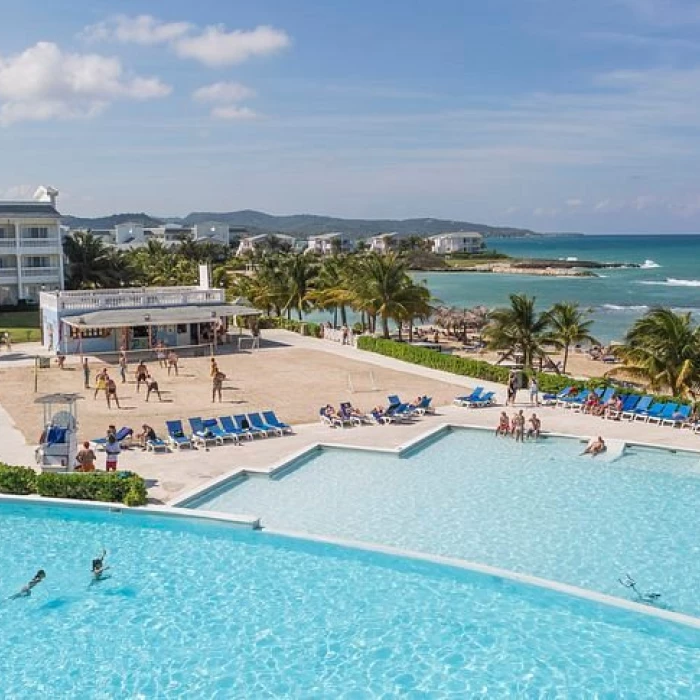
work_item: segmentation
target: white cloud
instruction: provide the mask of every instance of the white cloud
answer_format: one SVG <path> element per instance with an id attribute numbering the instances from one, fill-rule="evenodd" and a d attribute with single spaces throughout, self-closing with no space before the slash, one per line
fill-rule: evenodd
<path id="1" fill-rule="evenodd" d="M 598 201 L 594 207 L 595 212 L 596 211 L 603 211 L 609 208 L 611 204 L 611 200 L 609 199 L 605 199 Z"/>
<path id="2" fill-rule="evenodd" d="M 580 199 L 576 198 L 571 198 L 566 200 L 566 205 L 573 208 L 580 207 L 583 203 L 584 202 Z"/>
<path id="3" fill-rule="evenodd" d="M 171 42 L 187 34 L 194 26 L 188 22 L 164 22 L 150 15 L 142 15 L 131 17 L 124 15 L 116 15 L 101 22 L 86 27 L 80 34 L 85 39 L 92 42 L 111 40 L 123 43 L 134 43 L 142 45 L 153 45 Z"/>
<path id="4" fill-rule="evenodd" d="M 175 42 L 174 47 L 177 54 L 182 57 L 191 58 L 213 67 L 217 67 L 241 63 L 253 57 L 268 55 L 279 51 L 289 46 L 291 42 L 290 38 L 284 31 L 268 26 L 259 26 L 251 31 L 237 30 L 227 32 L 223 25 L 206 27 L 199 35 L 182 38 Z"/>
<path id="5" fill-rule="evenodd" d="M 231 104 L 236 103 L 249 98 L 255 97 L 256 93 L 253 89 L 239 83 L 233 82 L 219 82 L 201 87 L 193 92 L 193 98 L 197 101 L 202 102 Z"/>
<path id="6" fill-rule="evenodd" d="M 258 114 L 253 110 L 244 106 L 229 105 L 216 107 L 211 111 L 211 116 L 217 119 L 228 120 L 252 120 L 257 118 Z"/>
<path id="7" fill-rule="evenodd" d="M 8 125 L 15 122 L 28 120 L 39 121 L 55 118 L 63 119 L 95 116 L 118 98 L 147 99 L 162 97 L 170 93 L 171 88 L 157 78 L 125 75 L 120 60 L 95 54 L 64 53 L 55 43 L 40 42 L 21 53 L 7 57 L 0 56 L 0 125 Z"/>

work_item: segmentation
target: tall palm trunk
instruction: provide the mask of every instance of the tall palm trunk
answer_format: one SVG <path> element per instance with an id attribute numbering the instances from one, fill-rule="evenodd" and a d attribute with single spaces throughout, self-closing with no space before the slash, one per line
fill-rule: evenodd
<path id="1" fill-rule="evenodd" d="M 383 338 L 386 339 L 390 339 L 389 326 L 389 322 L 387 317 L 382 314 L 381 318 Z"/>
<path id="2" fill-rule="evenodd" d="M 565 373 L 567 365 L 569 352 L 569 344 L 567 343 L 564 347 L 564 351 L 562 367 L 562 373 Z"/>

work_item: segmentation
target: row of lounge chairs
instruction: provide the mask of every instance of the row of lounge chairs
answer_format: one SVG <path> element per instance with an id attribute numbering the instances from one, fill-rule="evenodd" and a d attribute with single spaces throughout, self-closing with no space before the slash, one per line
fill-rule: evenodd
<path id="1" fill-rule="evenodd" d="M 634 394 L 621 394 L 620 399 L 622 403 L 619 409 L 608 408 L 602 415 L 606 418 L 616 420 L 642 421 L 647 423 L 680 427 L 686 426 L 694 428 L 695 432 L 700 432 L 700 424 L 691 422 L 692 407 L 687 404 L 681 404 L 674 402 L 654 401 L 654 397 L 649 395 L 642 396 Z M 543 398 L 543 404 L 554 405 L 578 412 L 582 411 L 592 394 L 598 397 L 598 405 L 606 405 L 616 395 L 618 390 L 614 387 L 600 388 L 593 390 L 585 389 L 577 392 L 574 387 L 568 387 L 557 394 L 546 394 Z"/>
<path id="2" fill-rule="evenodd" d="M 266 411 L 204 419 L 200 417 L 189 418 L 190 434 L 186 434 L 182 421 L 178 420 L 165 421 L 168 433 L 167 444 L 170 448 L 177 449 L 200 447 L 208 447 L 212 445 L 222 445 L 227 442 L 238 443 L 245 439 L 265 438 L 276 435 L 281 436 L 293 433 L 291 426 L 284 422 L 279 420 L 274 411 Z"/>
<path id="3" fill-rule="evenodd" d="M 417 417 L 435 413 L 431 397 L 425 396 L 412 403 L 403 402 L 397 395 L 389 395 L 388 400 L 388 407 L 379 409 L 376 408 L 365 414 L 357 410 L 348 402 L 341 403 L 338 411 L 333 410 L 329 411 L 329 406 L 323 407 L 319 410 L 319 416 L 322 424 L 335 428 L 340 428 L 372 424 L 384 425 L 390 423 L 407 422 Z"/>
<path id="4" fill-rule="evenodd" d="M 453 403 L 458 406 L 474 408 L 485 407 L 493 405 L 495 402 L 495 391 L 484 392 L 484 387 L 477 386 L 470 394 L 455 397 Z"/>

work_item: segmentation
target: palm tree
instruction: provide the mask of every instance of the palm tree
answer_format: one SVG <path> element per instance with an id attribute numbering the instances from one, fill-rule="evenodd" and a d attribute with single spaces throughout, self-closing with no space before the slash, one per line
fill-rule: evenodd
<path id="1" fill-rule="evenodd" d="M 383 337 L 389 339 L 389 320 L 399 321 L 426 316 L 431 312 L 426 310 L 431 295 L 424 286 L 413 283 L 408 274 L 405 259 L 393 252 L 382 255 L 372 252 L 357 259 L 350 275 L 355 308 L 366 313 L 370 319 L 370 327 L 378 316 L 381 320 Z"/>
<path id="2" fill-rule="evenodd" d="M 120 254 L 106 246 L 103 241 L 89 232 L 75 232 L 66 238 L 63 245 L 64 251 L 68 261 L 66 273 L 66 283 L 69 289 L 82 289 L 116 287 L 123 283 L 128 281 L 127 268 L 124 258 Z"/>
<path id="3" fill-rule="evenodd" d="M 524 295 L 510 294 L 510 307 L 497 309 L 492 312 L 484 334 L 488 344 L 491 349 L 507 351 L 502 360 L 517 352 L 522 354 L 524 367 L 532 367 L 534 357 L 546 355 L 541 345 L 543 336 L 549 324 L 549 316 L 545 313 L 536 313 L 535 308 L 535 298 Z"/>
<path id="4" fill-rule="evenodd" d="M 615 354 L 622 359 L 624 366 L 609 373 L 613 374 L 620 371 L 645 380 L 653 390 L 666 389 L 680 397 L 696 397 L 700 383 L 700 327 L 693 325 L 690 313 L 676 313 L 669 309 L 660 307 L 652 309 L 634 323 L 626 335 L 624 344 L 615 349 Z"/>
<path id="5" fill-rule="evenodd" d="M 547 313 L 550 327 L 543 341 L 563 351 L 563 359 L 561 371 L 566 372 L 570 346 L 577 343 L 588 342 L 592 344 L 598 344 L 597 340 L 592 336 L 590 330 L 593 322 L 587 316 L 586 312 L 582 311 L 577 303 L 565 302 L 558 302 Z"/>
<path id="6" fill-rule="evenodd" d="M 296 310 L 300 321 L 303 317 L 303 313 L 309 311 L 311 307 L 309 295 L 314 286 L 318 265 L 311 257 L 302 253 L 288 255 L 282 259 L 281 271 L 283 276 L 287 299 L 283 307 L 290 316 L 292 308 Z"/>

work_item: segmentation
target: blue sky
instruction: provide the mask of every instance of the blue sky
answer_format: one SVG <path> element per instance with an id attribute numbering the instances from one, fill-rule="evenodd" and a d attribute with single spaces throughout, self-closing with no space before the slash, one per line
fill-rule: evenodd
<path id="1" fill-rule="evenodd" d="M 4 3 L 0 35 L 0 198 L 23 197 L 40 183 L 58 187 L 62 212 L 84 215 L 143 210 L 158 215 L 182 215 L 194 210 L 230 211 L 249 207 L 277 214 L 320 213 L 351 217 L 439 217 L 529 227 L 543 231 L 629 232 L 700 231 L 700 4 L 683 0 L 491 0 L 477 3 L 470 0 L 305 0 L 113 2 L 79 0 L 63 3 L 35 0 L 31 3 Z"/>

